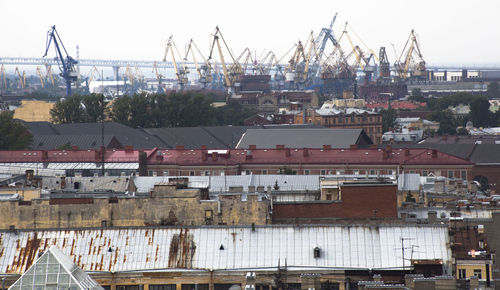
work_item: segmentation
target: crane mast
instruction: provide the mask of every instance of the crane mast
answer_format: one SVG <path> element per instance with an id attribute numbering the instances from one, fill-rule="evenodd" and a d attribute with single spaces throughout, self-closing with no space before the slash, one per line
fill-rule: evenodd
<path id="1" fill-rule="evenodd" d="M 46 50 L 43 57 L 47 56 L 48 51 L 52 42 L 54 43 L 55 48 L 58 59 L 61 63 L 59 67 L 61 71 L 61 76 L 65 79 L 66 83 L 66 95 L 69 96 L 71 95 L 71 84 L 77 80 L 79 75 L 75 65 L 79 62 L 69 56 L 66 50 L 54 25 L 50 29 L 47 34 Z M 62 51 L 64 51 L 64 56 Z"/>

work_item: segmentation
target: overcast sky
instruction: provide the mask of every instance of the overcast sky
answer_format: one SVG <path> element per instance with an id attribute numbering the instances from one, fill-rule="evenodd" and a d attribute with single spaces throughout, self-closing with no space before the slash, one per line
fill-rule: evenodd
<path id="1" fill-rule="evenodd" d="M 164 1 L 143 0 L 139 1 L 125 0 L 118 1 L 100 0 L 73 1 L 69 0 L 51 1 L 28 0 L 20 1 L 0 0 L 0 57 L 41 57 L 45 51 L 46 34 L 51 25 L 55 25 L 70 55 L 76 57 L 76 45 L 80 45 L 80 58 L 158 60 L 163 60 L 166 39 L 172 34 L 179 49 L 183 51 L 185 43 L 192 37 L 205 55 L 209 53 L 210 35 L 218 25 L 229 46 L 238 55 L 246 46 L 259 55 L 264 51 L 272 50 L 280 57 L 299 40 L 305 41 L 311 30 L 317 34 L 324 27 L 328 26 L 335 12 L 339 13 L 333 29 L 338 36 L 347 20 L 352 28 L 349 32 L 356 43 L 365 48 L 355 36 L 359 36 L 366 45 L 377 52 L 380 46 L 385 46 L 392 64 L 395 60 L 393 45 L 400 54 L 412 28 L 418 33 L 423 57 L 429 65 L 448 64 L 500 64 L 500 0 L 473 1 L 454 0 L 424 0 L 414 1 L 392 0 L 363 1 L 273 0 L 216 0 L 204 1 L 200 0 Z M 56 56 L 52 49 L 49 56 Z"/>

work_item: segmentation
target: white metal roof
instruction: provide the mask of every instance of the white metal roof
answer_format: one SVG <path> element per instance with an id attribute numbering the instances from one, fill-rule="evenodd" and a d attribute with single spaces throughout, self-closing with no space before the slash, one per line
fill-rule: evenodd
<path id="1" fill-rule="evenodd" d="M 445 265 L 449 266 L 451 254 L 446 226 L 432 225 L 383 225 L 379 226 L 345 225 L 333 225 L 329 226 L 257 226 L 254 232 L 251 227 L 224 226 L 220 227 L 161 228 L 147 228 L 68 230 L 0 232 L 0 273 L 20 274 L 27 270 L 37 254 L 54 245 L 71 258 L 83 271 L 102 271 L 109 272 L 177 269 L 203 269 L 208 270 L 251 269 L 256 270 L 275 267 L 286 260 L 289 268 L 304 269 L 336 268 L 345 269 L 397 269 L 409 264 L 401 255 L 402 237 L 404 249 L 417 249 L 405 251 L 405 259 L 441 259 Z M 313 251 L 314 247 L 320 248 L 321 256 L 315 259 Z"/>
<path id="2" fill-rule="evenodd" d="M 188 186 L 194 188 L 204 188 L 209 187 L 209 191 L 214 192 L 227 192 L 232 187 L 243 186 L 243 192 L 248 192 L 248 186 L 254 186 L 256 190 L 258 186 L 263 186 L 266 190 L 269 185 L 274 191 L 274 187 L 277 181 L 280 191 L 292 191 L 319 190 L 319 175 L 228 175 L 226 176 L 185 176 L 189 181 Z M 168 178 L 174 178 L 175 176 L 148 177 L 144 176 L 137 176 L 132 178 L 139 193 L 149 192 L 153 189 L 155 184 L 162 182 L 168 182 Z"/>

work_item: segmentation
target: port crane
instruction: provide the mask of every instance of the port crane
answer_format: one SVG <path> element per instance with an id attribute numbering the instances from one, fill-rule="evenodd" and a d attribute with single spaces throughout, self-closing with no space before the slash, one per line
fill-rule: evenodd
<path id="1" fill-rule="evenodd" d="M 60 75 L 65 79 L 66 83 L 66 96 L 71 96 L 71 84 L 77 80 L 79 75 L 75 65 L 79 62 L 69 56 L 66 50 L 54 25 L 50 29 L 47 34 L 46 49 L 45 53 L 43 57 L 47 56 L 51 44 L 53 41 L 57 55 L 56 57 L 60 61 L 59 68 L 61 72 Z M 63 50 L 64 52 L 65 55 L 63 55 Z"/>
<path id="2" fill-rule="evenodd" d="M 204 88 L 206 88 L 207 84 L 212 82 L 212 68 L 210 64 L 205 58 L 193 40 L 194 39 L 191 39 L 188 45 L 188 47 L 185 54 L 184 61 L 187 62 L 189 53 L 191 52 L 191 56 L 193 61 L 195 65 L 196 70 L 198 74 L 199 80 L 203 85 Z M 195 49 L 203 61 L 201 65 L 199 65 L 195 54 Z"/>
<path id="3" fill-rule="evenodd" d="M 36 67 L 36 72 L 39 77 L 42 89 L 43 88 L 45 87 L 44 80 L 41 70 L 39 66 Z"/>
<path id="4" fill-rule="evenodd" d="M 2 88 L 7 88 L 6 77 L 5 69 L 3 63 L 0 69 L 0 81 L 2 85 Z"/>
<path id="5" fill-rule="evenodd" d="M 23 89 L 25 88 L 26 82 L 26 76 L 24 70 L 22 76 L 17 66 L 15 69 L 15 73 L 17 74 L 19 82 L 19 87 Z"/>
<path id="6" fill-rule="evenodd" d="M 153 63 L 152 72 L 155 72 L 156 77 L 158 81 L 158 86 L 157 93 L 163 93 L 165 92 L 162 86 L 162 76 L 158 69 L 157 63 L 156 61 Z"/>
<path id="7" fill-rule="evenodd" d="M 426 76 L 426 64 L 423 58 L 420 48 L 418 37 L 414 30 L 411 30 L 409 37 L 398 60 L 395 64 L 395 67 L 397 75 L 400 79 L 407 79 L 409 74 L 413 77 L 422 78 Z M 403 55 L 405 56 L 403 61 Z"/>
<path id="8" fill-rule="evenodd" d="M 171 56 L 173 61 L 175 71 L 181 90 L 185 87 L 183 86 L 188 83 L 188 80 L 187 75 L 189 72 L 186 66 L 182 64 L 180 68 L 176 60 L 174 50 L 174 48 L 176 52 L 179 57 L 181 60 L 180 55 L 175 44 L 173 40 L 173 36 L 170 36 L 168 40 L 167 41 L 164 58 L 163 61 L 165 62 L 167 58 L 169 51 L 171 52 Z"/>
<path id="9" fill-rule="evenodd" d="M 235 83 L 239 82 L 241 76 L 244 72 L 242 66 L 238 62 L 233 56 L 222 34 L 217 26 L 214 34 L 213 35 L 213 39 L 208 60 L 212 60 L 212 53 L 216 44 L 219 53 L 220 59 L 222 65 L 225 81 L 225 85 L 228 89 L 231 94 L 233 87 Z M 226 49 L 228 52 L 233 62 L 229 70 L 225 61 L 220 43 L 219 38 L 222 39 Z"/>

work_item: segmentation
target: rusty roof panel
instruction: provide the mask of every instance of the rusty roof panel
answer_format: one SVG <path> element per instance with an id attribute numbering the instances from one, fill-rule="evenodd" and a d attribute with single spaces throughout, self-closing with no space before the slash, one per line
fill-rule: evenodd
<path id="1" fill-rule="evenodd" d="M 251 227 L 198 227 L 176 228 L 129 228 L 107 229 L 28 231 L 10 232 L 0 232 L 0 274 L 20 274 L 25 272 L 43 250 L 55 245 L 85 271 L 107 271 L 111 272 L 165 269 L 220 269 L 276 267 L 279 261 L 287 260 L 288 267 L 330 267 L 367 269 L 378 268 L 394 268 L 403 267 L 400 251 L 402 237 L 406 247 L 418 246 L 420 250 L 412 255 L 417 260 L 440 259 L 446 265 L 450 263 L 451 255 L 446 227 L 435 225 L 386 225 L 377 227 L 361 226 L 332 225 L 330 226 L 258 226 L 253 232 Z M 313 257 L 314 247 L 320 247 L 322 255 L 318 258 Z"/>

